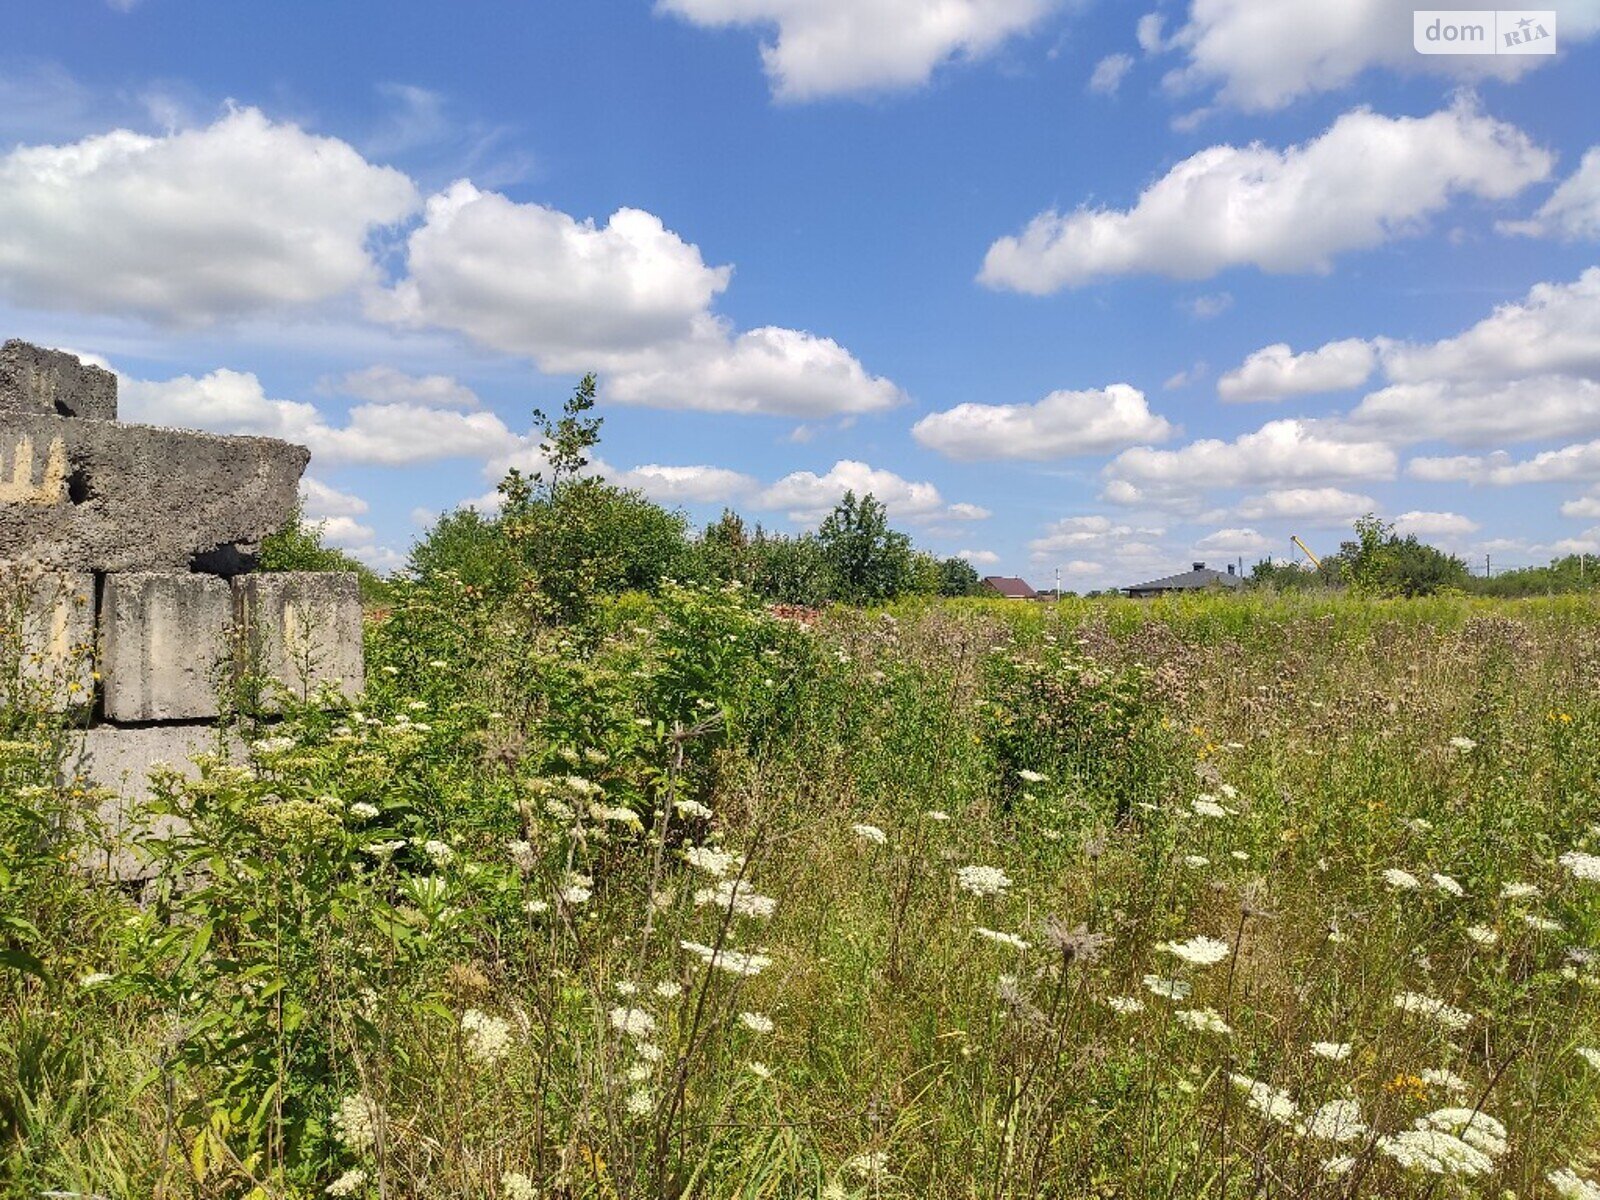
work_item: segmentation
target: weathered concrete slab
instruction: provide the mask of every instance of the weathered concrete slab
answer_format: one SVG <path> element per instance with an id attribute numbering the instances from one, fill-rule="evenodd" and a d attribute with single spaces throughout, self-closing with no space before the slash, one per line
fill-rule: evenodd
<path id="1" fill-rule="evenodd" d="M 185 573 L 133 573 L 107 575 L 103 587 L 101 607 L 101 664 L 103 707 L 106 718 L 115 722 L 171 721 L 213 718 L 219 714 L 219 687 L 231 676 L 233 600 L 229 583 L 211 576 Z"/>
<path id="2" fill-rule="evenodd" d="M 354 699 L 364 687 L 363 630 L 359 581 L 353 573 L 288 572 L 246 575 L 233 580 L 236 625 L 242 657 L 241 667 L 250 675 L 281 682 L 294 696 L 306 701 L 327 685 L 332 685 L 346 696 Z M 273 709 L 268 695 L 264 709 Z"/>
<path id="3" fill-rule="evenodd" d="M 93 699 L 96 607 L 94 576 L 83 572 L 61 572 L 23 564 L 0 562 L 0 708 L 11 706 L 60 712 L 91 706 Z"/>
<path id="4" fill-rule="evenodd" d="M 0 346 L 0 408 L 97 420 L 114 421 L 117 413 L 117 379 L 111 371 L 82 363 L 77 357 L 61 351 L 51 350 L 13 339 Z"/>
<path id="5" fill-rule="evenodd" d="M 242 758 L 243 748 L 235 737 L 223 738 L 215 726 L 193 724 L 123 728 L 103 724 L 75 736 L 60 770 L 63 783 L 77 781 L 115 793 L 99 804 L 96 815 L 100 834 L 96 849 L 86 854 L 85 867 L 116 880 L 136 880 L 150 876 L 149 856 L 139 848 L 143 840 L 182 829 L 181 823 L 170 817 L 156 817 L 144 812 L 141 805 L 150 797 L 150 774 L 159 767 L 171 767 L 190 779 L 200 776 L 195 757 L 216 754 L 233 761 Z"/>
<path id="6" fill-rule="evenodd" d="M 0 559 L 30 561 L 63 569 L 101 572 L 194 569 L 230 576 L 248 569 L 263 537 L 281 527 L 296 504 L 298 481 L 310 456 L 306 448 L 269 438 L 230 436 L 0 410 Z"/>

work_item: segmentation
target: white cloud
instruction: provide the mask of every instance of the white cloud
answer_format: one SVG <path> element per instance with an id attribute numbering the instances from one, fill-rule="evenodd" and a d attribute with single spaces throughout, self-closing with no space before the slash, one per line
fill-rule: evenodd
<path id="1" fill-rule="evenodd" d="M 1526 460 L 1516 461 L 1503 451 L 1480 457 L 1468 456 L 1419 457 L 1408 462 L 1407 473 L 1415 478 L 1431 482 L 1466 482 L 1505 486 L 1518 484 L 1600 479 L 1600 439 L 1541 452 Z"/>
<path id="2" fill-rule="evenodd" d="M 763 327 L 732 336 L 718 323 L 704 330 L 700 337 L 664 349 L 651 360 L 620 369 L 607 377 L 605 397 L 616 402 L 727 413 L 760 413 L 804 417 L 880 411 L 902 403 L 905 394 L 890 380 L 869 374 L 858 360 L 832 339 L 785 328 Z"/>
<path id="3" fill-rule="evenodd" d="M 1393 442 L 1414 442 L 1441 439 L 1464 445 L 1525 442 L 1600 433 L 1600 385 L 1590 380 L 1555 376 L 1535 376 L 1510 382 L 1466 383 L 1444 380 L 1392 385 L 1367 395 L 1348 416 L 1351 429 Z"/>
<path id="4" fill-rule="evenodd" d="M 682 409 L 811 417 L 884 410 L 903 401 L 904 395 L 891 380 L 872 375 L 838 342 L 808 332 L 767 326 L 738 333 L 709 307 L 729 283 L 732 267 L 706 265 L 699 250 L 641 209 L 620 209 L 602 227 L 544 206 L 520 204 L 461 180 L 426 202 L 426 220 L 409 236 L 409 276 L 371 302 L 372 315 L 402 324 L 443 326 L 503 353 L 528 356 L 545 372 L 600 371 L 607 400 Z"/>
<path id="5" fill-rule="evenodd" d="M 1216 531 L 1196 541 L 1193 548 L 1198 553 L 1213 553 L 1231 556 L 1256 553 L 1266 550 L 1272 542 L 1253 528 L 1224 528 Z"/>
<path id="6" fill-rule="evenodd" d="M 416 191 L 405 174 L 367 162 L 345 142 L 309 134 L 293 125 L 273 123 L 256 109 L 234 110 L 209 127 L 150 137 L 120 129 L 67 145 L 22 147 L 0 157 L 0 295 L 31 307 L 138 316 L 166 324 L 197 324 L 271 309 L 316 303 L 378 279 L 365 243 L 375 228 L 395 224 L 415 209 Z"/>
<path id="7" fill-rule="evenodd" d="M 776 98 L 792 101 L 915 86 L 927 82 L 935 68 L 955 58 L 974 59 L 987 55 L 1008 38 L 1032 28 L 1055 4 L 1054 0 L 714 0 L 657 0 L 656 10 L 710 28 L 745 26 L 776 27 L 776 40 L 762 43 L 761 58 Z"/>
<path id="8" fill-rule="evenodd" d="M 271 436 L 308 446 L 315 461 L 405 465 L 454 458 L 484 458 L 505 452 L 519 440 L 495 414 L 486 411 L 467 413 L 412 404 L 362 404 L 351 409 L 346 423 L 335 427 L 313 404 L 269 398 L 255 375 L 221 368 L 201 378 L 185 375 L 161 382 L 120 378 L 120 413 L 125 419 L 221 432 Z"/>
<path id="9" fill-rule="evenodd" d="M 1583 240 L 1600 241 L 1600 147 L 1593 147 L 1585 153 L 1577 170 L 1563 182 L 1537 211 L 1532 219 L 1525 221 L 1502 222 L 1499 227 L 1505 232 L 1534 236 L 1558 237 L 1567 240 Z"/>
<path id="10" fill-rule="evenodd" d="M 690 336 L 698 318 L 727 285 L 732 268 L 706 266 L 697 247 L 683 241 L 650 212 L 620 208 L 603 227 L 537 204 L 520 204 L 463 180 L 426 200 L 425 221 L 408 236 L 408 277 L 373 303 L 375 315 L 413 324 L 428 324 L 456 330 L 493 349 L 530 357 L 545 371 L 581 371 L 601 357 L 612 358 Z"/>
<path id="11" fill-rule="evenodd" d="M 1089 91 L 1103 95 L 1115 95 L 1134 62 L 1133 57 L 1125 53 L 1114 53 L 1099 60 L 1092 73 L 1088 85 Z"/>
<path id="12" fill-rule="evenodd" d="M 1410 511 L 1399 515 L 1393 522 L 1395 530 L 1399 535 L 1414 535 L 1419 537 L 1438 536 L 1461 536 L 1477 532 L 1481 527 L 1478 523 L 1463 515 L 1451 512 Z"/>
<path id="13" fill-rule="evenodd" d="M 990 247 L 979 280 L 988 285 L 1039 295 L 1115 275 L 1154 273 L 1189 279 L 1205 278 L 1232 266 L 1251 265 L 1271 273 L 1326 272 L 1340 252 L 1368 248 L 1421 229 L 1427 217 L 1445 208 L 1453 196 L 1465 194 L 1493 200 L 1509 198 L 1549 174 L 1553 158 L 1512 125 L 1485 116 L 1466 100 L 1430 116 L 1389 118 L 1361 108 L 1344 114 L 1319 138 L 1281 151 L 1259 144 L 1213 146 L 1186 159 L 1144 190 L 1131 210 L 1081 208 L 1068 215 L 1049 210 L 1035 217 L 1020 235 L 1001 238 Z"/>
<path id="14" fill-rule="evenodd" d="M 999 563 L 999 555 L 992 551 L 981 549 L 963 549 L 955 556 L 976 566 L 991 566 Z"/>
<path id="15" fill-rule="evenodd" d="M 1423 382 L 1439 379 L 1470 380 L 1510 379 L 1535 374 L 1568 374 L 1600 381 L 1600 267 L 1589 267 L 1572 283 L 1540 283 L 1531 288 L 1524 301 L 1498 306 L 1493 313 L 1459 335 L 1426 345 L 1391 341 L 1380 346 L 1385 371 L 1395 382 Z"/>
<path id="16" fill-rule="evenodd" d="M 1223 400 L 1231 402 L 1273 401 L 1289 396 L 1341 390 L 1358 386 L 1369 377 L 1376 363 L 1376 351 L 1370 343 L 1359 338 L 1327 343 L 1318 349 L 1295 354 L 1286 343 L 1277 343 L 1252 353 L 1239 368 L 1224 375 L 1218 382 L 1218 392 Z"/>
<path id="17" fill-rule="evenodd" d="M 376 535 L 371 527 L 364 525 L 347 515 L 321 517 L 313 521 L 320 531 L 323 539 L 328 544 L 343 548 L 368 547 L 374 542 Z"/>
<path id="18" fill-rule="evenodd" d="M 1396 453 L 1382 442 L 1338 440 L 1323 433 L 1314 422 L 1289 419 L 1272 421 L 1231 441 L 1203 439 L 1172 451 L 1137 447 L 1122 452 L 1104 469 L 1109 482 L 1107 498 L 1121 504 L 1148 501 L 1161 494 L 1192 495 L 1214 488 L 1281 485 L 1355 479 L 1392 478 L 1396 468 Z"/>
<path id="19" fill-rule="evenodd" d="M 729 469 L 707 466 L 669 466 L 646 464 L 610 476 L 612 482 L 619 486 L 638 489 L 659 503 L 715 503 L 731 501 L 752 494 L 760 485 L 753 477 Z"/>
<path id="20" fill-rule="evenodd" d="M 1143 392 L 1120 382 L 1101 389 L 1053 392 L 1035 404 L 988 405 L 967 403 L 922 418 L 911 429 L 916 441 L 953 459 L 968 461 L 1015 459 L 1039 461 L 1110 452 L 1136 443 L 1165 441 L 1174 431 L 1172 424 L 1150 410 Z"/>
<path id="21" fill-rule="evenodd" d="M 1152 12 L 1141 16 L 1136 25 L 1136 39 L 1141 49 L 1147 54 L 1155 54 L 1161 52 L 1164 48 L 1163 32 L 1164 16 L 1158 12 Z"/>
<path id="22" fill-rule="evenodd" d="M 1163 531 L 1156 529 L 1141 529 L 1098 514 L 1062 518 L 1048 525 L 1040 536 L 1027 544 L 1036 562 L 1067 554 L 1077 553 L 1126 554 L 1130 545 L 1141 551 L 1149 548 L 1147 544 L 1136 539 L 1149 536 L 1159 537 Z"/>
<path id="23" fill-rule="evenodd" d="M 1217 293 L 1203 294 L 1180 301 L 1181 307 L 1193 318 L 1199 320 L 1212 319 L 1223 314 L 1233 306 L 1234 299 L 1231 293 L 1223 291 Z"/>
<path id="24" fill-rule="evenodd" d="M 1561 506 L 1560 512 L 1564 517 L 1586 519 L 1600 519 L 1600 489 L 1595 489 L 1585 496 L 1564 502 Z"/>
<path id="25" fill-rule="evenodd" d="M 353 517 L 366 514 L 370 507 L 367 501 L 355 495 L 343 492 L 311 476 L 303 476 L 300 482 L 300 493 L 305 514 L 312 518 L 341 517 Z"/>
<path id="26" fill-rule="evenodd" d="M 1274 520 L 1291 520 L 1315 527 L 1333 527 L 1347 525 L 1366 513 L 1376 511 L 1379 506 L 1373 497 L 1331 487 L 1278 489 L 1247 497 L 1240 502 L 1235 511 L 1240 518 L 1253 521 Z"/>
<path id="27" fill-rule="evenodd" d="M 1413 50 L 1412 4 L 1389 0 L 1342 0 L 1334 5 L 1314 0 L 1191 0 L 1187 23 L 1167 43 L 1187 54 L 1187 64 L 1168 78 L 1169 86 L 1179 91 L 1216 85 L 1221 102 L 1247 110 L 1276 109 L 1301 96 L 1343 88 L 1370 68 L 1380 67 L 1407 72 L 1426 72 L 1464 79 L 1492 77 L 1510 80 L 1551 60 L 1534 56 L 1424 56 Z M 1600 7 L 1591 0 L 1575 0 L 1561 9 L 1559 36 L 1568 42 L 1586 38 L 1600 25 Z"/>
<path id="28" fill-rule="evenodd" d="M 853 460 L 840 460 L 823 476 L 805 470 L 789 474 L 762 491 L 753 502 L 758 509 L 785 511 L 790 520 L 806 525 L 819 523 L 849 490 L 861 497 L 869 493 L 884 505 L 890 518 L 915 521 L 984 519 L 990 515 L 987 510 L 969 504 L 949 505 L 933 483 L 908 481 L 890 471 L 871 468 L 868 464 Z"/>
<path id="29" fill-rule="evenodd" d="M 342 394 L 377 403 L 413 403 L 436 407 L 474 409 L 480 406 L 479 398 L 469 387 L 446 375 L 413 376 L 386 365 L 375 365 L 326 381 L 326 387 Z"/>

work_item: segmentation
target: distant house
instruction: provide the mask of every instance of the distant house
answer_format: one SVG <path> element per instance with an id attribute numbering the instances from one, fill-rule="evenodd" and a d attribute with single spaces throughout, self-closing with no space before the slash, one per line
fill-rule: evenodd
<path id="1" fill-rule="evenodd" d="M 1013 577 L 990 576 L 983 579 L 983 584 L 986 591 L 1007 599 L 1026 600 L 1038 600 L 1038 593 L 1022 579 Z"/>
<path id="2" fill-rule="evenodd" d="M 1190 571 L 1153 580 L 1124 589 L 1131 598 L 1147 598 L 1169 593 L 1195 591 L 1218 587 L 1235 590 L 1242 585 L 1243 580 L 1230 563 L 1225 572 L 1207 568 L 1205 562 L 1194 562 Z"/>

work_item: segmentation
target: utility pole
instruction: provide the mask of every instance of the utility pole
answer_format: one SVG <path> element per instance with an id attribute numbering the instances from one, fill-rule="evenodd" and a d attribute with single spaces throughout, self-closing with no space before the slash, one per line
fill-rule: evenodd
<path id="1" fill-rule="evenodd" d="M 1486 552 L 1485 557 L 1485 577 L 1490 578 L 1492 574 L 1490 560 L 1490 554 Z"/>
<path id="2" fill-rule="evenodd" d="M 1059 565 L 1055 568 L 1054 579 L 1054 597 L 1055 603 L 1059 605 L 1061 598 L 1061 571 Z"/>

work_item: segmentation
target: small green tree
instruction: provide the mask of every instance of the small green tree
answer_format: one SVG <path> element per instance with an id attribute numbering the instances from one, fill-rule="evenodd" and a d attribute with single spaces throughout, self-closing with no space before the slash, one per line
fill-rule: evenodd
<path id="1" fill-rule="evenodd" d="M 1363 596 L 1380 596 L 1385 594 L 1392 561 L 1393 525 L 1370 513 L 1355 522 L 1356 539 L 1342 544 L 1340 553 L 1343 577 L 1353 593 Z"/>
<path id="2" fill-rule="evenodd" d="M 949 557 L 939 563 L 939 594 L 945 596 L 965 596 L 976 595 L 981 589 L 980 577 L 970 562 L 957 557 Z"/>
<path id="3" fill-rule="evenodd" d="M 561 417 L 556 421 L 546 415 L 542 409 L 534 408 L 532 415 L 534 424 L 541 434 L 540 449 L 545 456 L 550 474 L 547 487 L 553 493 L 564 480 L 574 477 L 589 463 L 588 453 L 598 442 L 603 418 L 587 416 L 596 403 L 596 375 L 587 372 L 564 404 Z M 544 481 L 542 470 L 532 477 L 536 486 Z"/>
<path id="4" fill-rule="evenodd" d="M 910 538 L 888 526 L 885 506 L 869 493 L 859 499 L 849 490 L 819 528 L 818 537 L 834 578 L 838 598 L 855 603 L 879 603 L 912 589 L 914 568 Z"/>

